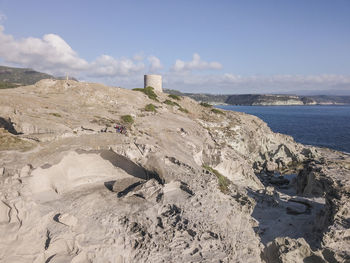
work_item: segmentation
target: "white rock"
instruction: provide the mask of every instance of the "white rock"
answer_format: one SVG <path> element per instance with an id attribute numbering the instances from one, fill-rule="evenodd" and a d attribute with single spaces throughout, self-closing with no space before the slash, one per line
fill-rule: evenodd
<path id="1" fill-rule="evenodd" d="M 32 166 L 29 164 L 28 164 L 22 168 L 20 172 L 20 175 L 18 175 L 22 178 L 30 175 L 31 169 L 32 171 Z"/>
<path id="2" fill-rule="evenodd" d="M 58 221 L 63 224 L 68 226 L 72 226 L 73 227 L 77 225 L 78 221 L 78 220 L 75 216 L 65 213 L 63 214 L 62 214 L 58 217 Z"/>
<path id="3" fill-rule="evenodd" d="M 2 201 L 0 201 L 0 223 L 8 223 L 10 220 L 10 215 L 9 217 L 10 210 L 11 210 L 9 206 L 7 205 Z"/>

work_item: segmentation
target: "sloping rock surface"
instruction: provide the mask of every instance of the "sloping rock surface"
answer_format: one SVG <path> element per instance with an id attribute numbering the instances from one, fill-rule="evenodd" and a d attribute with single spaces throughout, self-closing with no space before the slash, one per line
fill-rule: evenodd
<path id="1" fill-rule="evenodd" d="M 42 80 L 34 85 L 0 91 L 0 118 L 2 124 L 0 135 L 0 262 L 242 262 L 288 262 L 297 255 L 298 259 L 347 260 L 349 254 L 347 234 L 349 229 L 347 200 L 348 167 L 343 166 L 348 157 L 341 155 L 333 158 L 333 172 L 322 174 L 310 164 L 317 161 L 325 169 L 328 152 L 295 143 L 291 137 L 273 133 L 266 124 L 256 117 L 236 112 L 216 113 L 186 97 L 177 100 L 157 92 L 157 100 L 150 100 L 145 93 L 91 83 L 57 80 Z M 283 229 L 291 226 L 282 223 L 274 224 L 274 212 L 278 219 L 312 223 L 321 219 L 315 229 L 308 226 L 292 228 L 295 233 L 292 237 Z M 299 173 L 295 180 L 276 177 L 276 173 L 286 174 Z M 127 134 L 119 133 L 112 127 L 116 125 L 126 125 Z M 340 184 L 334 173 L 340 169 L 344 175 Z M 147 104 L 154 104 L 156 112 L 145 111 Z M 126 124 L 124 115 L 130 115 L 135 122 Z M 311 242 L 311 237 L 319 238 L 322 242 Z"/>

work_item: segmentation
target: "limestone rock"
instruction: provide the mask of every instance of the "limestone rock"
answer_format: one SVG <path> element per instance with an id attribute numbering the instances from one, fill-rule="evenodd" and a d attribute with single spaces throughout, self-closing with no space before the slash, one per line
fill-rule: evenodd
<path id="1" fill-rule="evenodd" d="M 1 167 L 6 167 L 6 176 L 0 176 L 0 225 L 1 229 L 0 257 L 3 262 L 240 262 L 300 262 L 309 260 L 346 261 L 349 257 L 349 181 L 350 157 L 341 154 L 326 152 L 296 143 L 290 136 L 273 133 L 265 123 L 256 117 L 242 113 L 226 111 L 222 114 L 216 114 L 187 97 L 182 98 L 173 106 L 161 102 L 170 99 L 166 93 L 156 92 L 159 101 L 150 100 L 144 93 L 92 83 L 57 80 L 42 80 L 34 85 L 0 91 L 0 117 L 11 122 L 15 133 L 2 129 L 0 141 L 12 141 L 7 145 L 1 144 L 0 155 Z M 118 123 L 126 126 L 127 134 L 116 133 L 113 127 Z M 150 113 L 143 109 L 152 102 L 157 108 L 157 112 Z M 312 203 L 312 208 L 306 211 L 307 206 L 293 201 L 302 199 Z M 286 177 L 289 173 L 298 174 L 296 185 Z M 134 123 L 123 123 L 123 115 L 133 116 Z"/>
<path id="2" fill-rule="evenodd" d="M 33 167 L 29 164 L 25 166 L 21 169 L 20 174 L 20 176 L 21 178 L 29 176 L 31 171 Z"/>
<path id="3" fill-rule="evenodd" d="M 267 262 L 275 263 L 302 263 L 306 262 L 323 263 L 328 262 L 324 260 L 323 256 L 318 253 L 313 252 L 310 247 L 305 241 L 304 239 L 300 238 L 296 240 L 287 237 L 285 238 L 276 238 L 272 243 L 268 244 L 265 250 L 265 257 Z"/>
<path id="4" fill-rule="evenodd" d="M 10 210 L 11 210 L 9 206 L 3 201 L 0 201 L 0 224 L 5 223 L 11 222 L 10 221 Z"/>
<path id="5" fill-rule="evenodd" d="M 78 219 L 72 215 L 65 213 L 64 214 L 60 214 L 57 218 L 58 222 L 59 222 L 65 225 L 73 227 L 77 225 L 78 221 Z"/>

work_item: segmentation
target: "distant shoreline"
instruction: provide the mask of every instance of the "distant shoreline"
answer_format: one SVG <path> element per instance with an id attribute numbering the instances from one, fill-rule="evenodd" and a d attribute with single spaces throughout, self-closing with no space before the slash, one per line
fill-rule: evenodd
<path id="1" fill-rule="evenodd" d="M 299 106 L 306 105 L 304 106 L 313 105 L 350 105 L 350 96 L 313 95 L 313 96 L 286 95 L 276 94 L 242 94 L 238 95 L 228 94 L 219 95 L 200 93 L 184 93 L 174 90 L 165 90 L 166 93 L 182 96 L 186 96 L 191 98 L 199 102 L 203 102 L 214 105 L 225 105 L 248 106 Z"/>
<path id="2" fill-rule="evenodd" d="M 244 113 L 256 116 L 266 122 L 269 127 L 275 132 L 286 134 L 293 137 L 295 141 L 304 144 L 340 151 L 347 154 L 350 154 L 350 105 L 310 105 L 298 105 L 304 107 L 298 107 L 282 106 L 278 107 L 274 106 L 269 107 L 265 106 L 254 107 L 233 105 L 218 105 L 217 108 L 229 111 L 244 112 Z"/>
<path id="3" fill-rule="evenodd" d="M 266 107 L 273 106 L 301 106 L 305 107 L 314 106 L 350 106 L 350 104 L 284 104 L 278 105 L 274 104 L 270 105 L 259 104 L 255 105 L 239 104 L 235 104 L 217 103 L 213 104 L 215 103 L 208 102 L 208 104 L 210 104 L 214 106 L 252 106 L 250 107 L 262 106 Z"/>

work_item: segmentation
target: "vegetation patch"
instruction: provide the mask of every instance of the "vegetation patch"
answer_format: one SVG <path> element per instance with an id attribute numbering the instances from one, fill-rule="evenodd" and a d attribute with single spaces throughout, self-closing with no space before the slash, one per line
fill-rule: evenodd
<path id="1" fill-rule="evenodd" d="M 185 113 L 189 113 L 190 112 L 186 109 L 181 107 L 179 109 L 180 111 Z"/>
<path id="2" fill-rule="evenodd" d="M 63 117 L 58 113 L 48 113 L 51 115 L 57 117 Z"/>
<path id="3" fill-rule="evenodd" d="M 212 105 L 205 102 L 201 102 L 200 105 L 204 107 L 208 107 L 206 108 L 212 107 Z"/>
<path id="4" fill-rule="evenodd" d="M 23 68 L 17 68 L 2 66 L 0 66 L 0 71 L 1 73 L 0 78 L 0 82 L 16 83 L 20 85 L 31 85 L 42 79 L 54 79 L 54 77 L 50 75 L 32 70 L 33 69 Z"/>
<path id="5" fill-rule="evenodd" d="M 228 178 L 224 176 L 215 169 L 207 165 L 203 165 L 203 168 L 215 175 L 218 179 L 218 183 L 220 191 L 225 194 L 228 194 L 230 192 L 229 187 L 229 186 L 231 183 L 231 182 Z"/>
<path id="6" fill-rule="evenodd" d="M 170 100 L 166 100 L 162 103 L 164 103 L 171 106 L 176 106 L 181 107 L 179 104 L 173 101 Z"/>
<path id="7" fill-rule="evenodd" d="M 224 112 L 218 109 L 214 108 L 210 110 L 212 111 L 210 112 L 216 113 L 214 114 L 219 114 L 224 115 Z"/>
<path id="8" fill-rule="evenodd" d="M 182 107 L 176 102 L 170 100 L 166 100 L 162 103 L 172 106 L 178 106 L 180 111 L 185 113 L 189 113 L 190 112 L 186 109 Z"/>
<path id="9" fill-rule="evenodd" d="M 94 116 L 94 119 L 89 122 L 94 123 L 95 123 L 99 125 L 108 127 L 112 127 L 113 124 L 117 122 L 116 121 L 111 119 L 106 118 L 98 116 Z"/>
<path id="10" fill-rule="evenodd" d="M 182 97 L 179 96 L 174 94 L 169 94 L 168 97 L 169 97 L 176 100 L 181 100 Z"/>
<path id="11" fill-rule="evenodd" d="M 145 111 L 154 112 L 156 112 L 156 106 L 152 104 L 149 104 L 145 106 Z"/>
<path id="12" fill-rule="evenodd" d="M 157 96 L 158 95 L 154 92 L 154 88 L 149 86 L 145 87 L 147 88 L 136 88 L 132 90 L 137 91 L 138 91 L 142 92 L 147 95 L 150 99 L 157 101 L 158 101 Z"/>
<path id="13" fill-rule="evenodd" d="M 8 131 L 3 128 L 0 128 L 0 151 L 9 150 L 20 150 L 25 151 L 29 150 L 34 147 L 34 144 L 28 141 L 23 140 L 20 138 L 14 135 L 9 133 Z"/>
<path id="14" fill-rule="evenodd" d="M 121 120 L 126 124 L 133 124 L 134 122 L 134 120 L 132 116 L 130 115 L 123 115 L 122 117 L 121 115 Z"/>
<path id="15" fill-rule="evenodd" d="M 19 86 L 19 85 L 13 83 L 3 82 L 0 81 L 0 89 L 6 89 L 15 88 Z"/>

